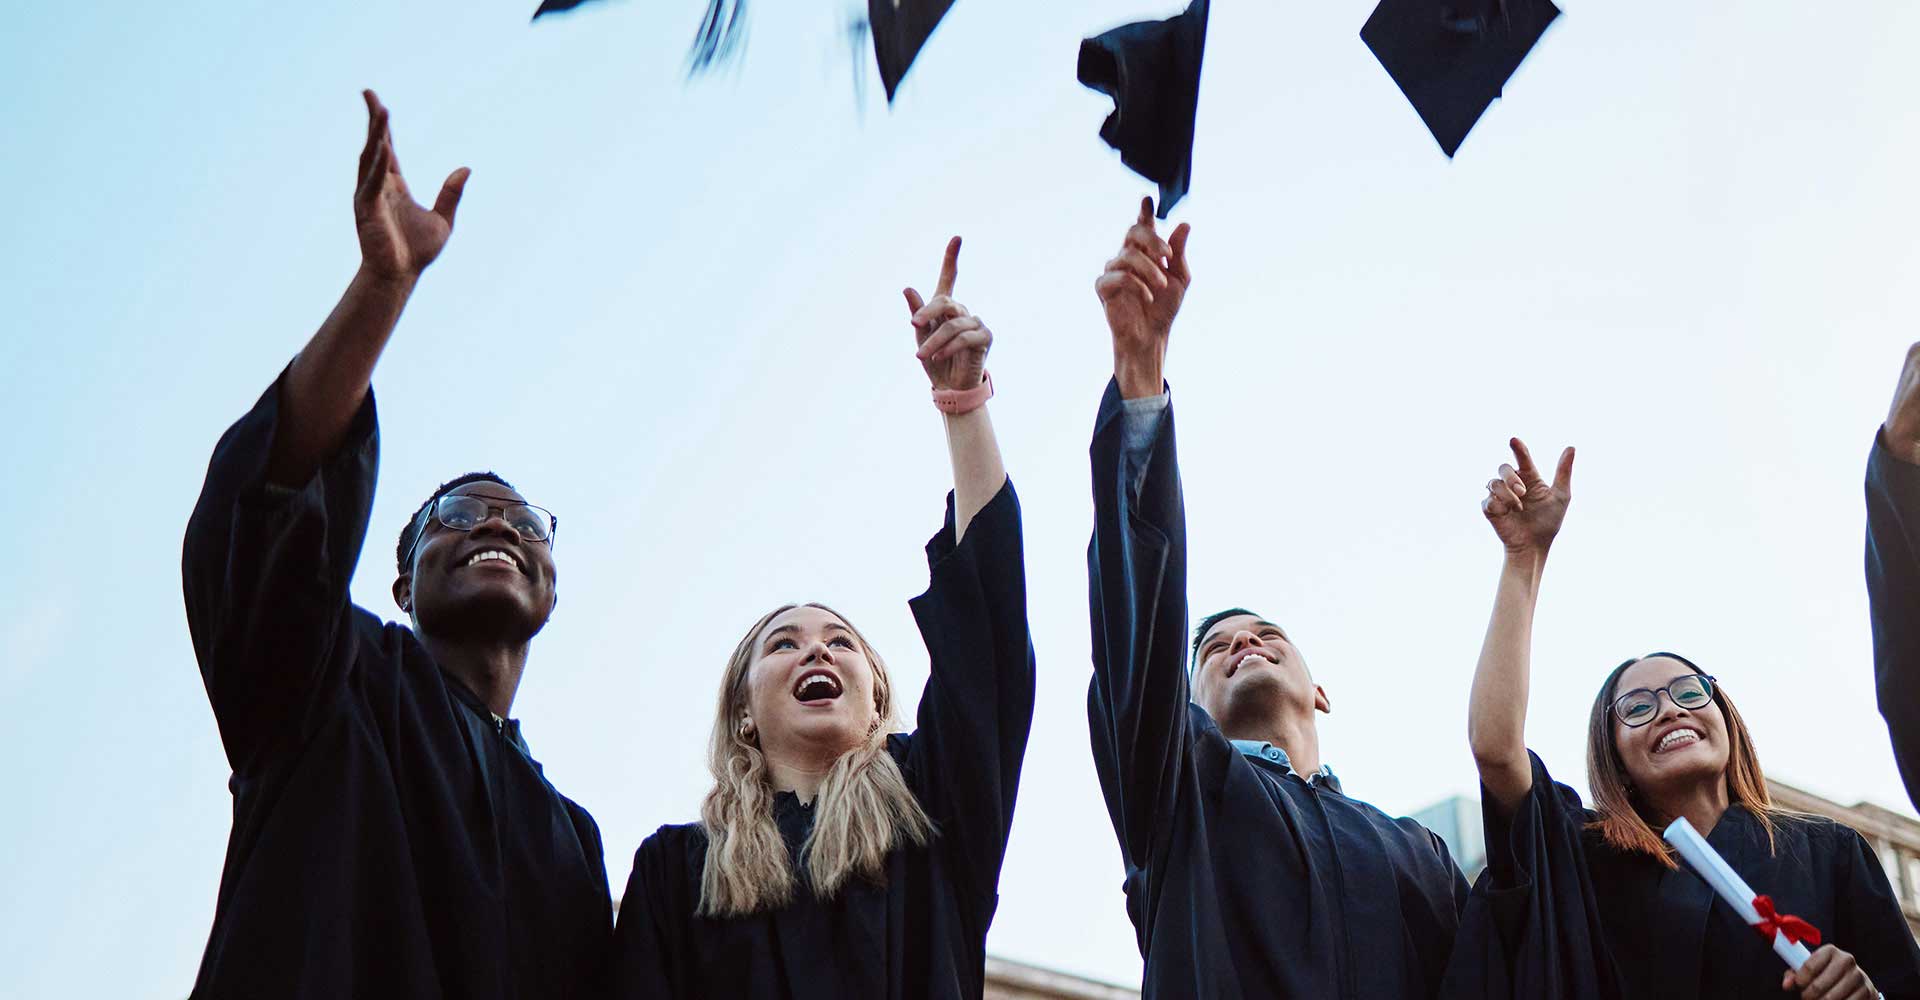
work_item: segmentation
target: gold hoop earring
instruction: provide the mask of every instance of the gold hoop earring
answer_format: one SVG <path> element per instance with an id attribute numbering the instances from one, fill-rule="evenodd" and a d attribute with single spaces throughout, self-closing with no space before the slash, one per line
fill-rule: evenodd
<path id="1" fill-rule="evenodd" d="M 740 738 L 749 740 L 753 738 L 755 728 L 750 718 L 743 717 L 740 722 L 737 730 Z"/>

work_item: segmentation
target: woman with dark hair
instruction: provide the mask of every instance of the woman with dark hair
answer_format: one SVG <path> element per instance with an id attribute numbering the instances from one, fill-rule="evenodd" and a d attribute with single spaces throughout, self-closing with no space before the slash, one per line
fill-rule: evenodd
<path id="1" fill-rule="evenodd" d="M 1573 449 L 1564 451 L 1552 483 L 1544 480 L 1521 441 L 1512 440 L 1515 461 L 1489 482 L 1482 509 L 1505 548 L 1506 558 L 1471 693 L 1469 738 L 1480 775 L 1489 862 L 1463 917 L 1443 995 L 1458 998 L 1753 998 L 1792 992 L 1811 1000 L 1865 1000 L 1920 996 L 1920 953 L 1877 857 L 1857 831 L 1823 818 L 1790 813 L 1772 805 L 1751 736 L 1723 685 L 1685 657 L 1662 652 L 1628 660 L 1606 675 L 1589 712 L 1587 762 L 1593 809 L 1553 777 L 1524 743 L 1532 619 L 1545 558 L 1569 504 Z M 1683 815 L 1755 890 L 1822 931 L 1822 942 L 1799 971 L 1787 972 L 1765 938 L 1743 922 L 1664 844 L 1659 831 Z"/>
<path id="2" fill-rule="evenodd" d="M 985 946 L 1033 708 L 1035 676 L 1027 623 L 1020 514 L 984 405 L 992 390 L 983 366 L 993 337 L 986 327 L 950 297 L 960 247 L 957 237 L 950 245 L 933 300 L 905 292 L 936 405 L 943 413 L 955 480 L 944 525 L 927 546 L 932 583 L 911 605 L 930 653 L 931 675 L 920 698 L 915 732 L 897 733 L 894 689 L 878 654 L 848 619 L 822 604 L 787 605 L 760 616 L 736 645 L 722 678 L 708 757 L 714 781 L 697 823 L 663 827 L 640 846 L 619 914 L 611 973 L 612 996 L 640 999 L 979 998 L 984 990 Z"/>

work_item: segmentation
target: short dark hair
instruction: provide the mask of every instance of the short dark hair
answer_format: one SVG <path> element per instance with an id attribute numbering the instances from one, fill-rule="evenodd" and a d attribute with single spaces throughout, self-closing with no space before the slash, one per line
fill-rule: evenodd
<path id="1" fill-rule="evenodd" d="M 453 489 L 475 482 L 492 482 L 514 492 L 519 492 L 502 477 L 492 471 L 480 471 L 463 474 L 442 484 L 420 505 L 400 532 L 395 552 L 397 573 L 403 575 L 409 572 L 408 558 L 419 534 L 425 527 L 423 516 L 431 505 Z"/>
<path id="2" fill-rule="evenodd" d="M 1231 617 L 1246 615 L 1265 620 L 1263 617 L 1252 611 L 1241 607 L 1233 607 L 1213 613 L 1203 618 L 1193 634 L 1191 652 L 1190 670 L 1197 667 L 1198 654 L 1202 640 L 1211 629 L 1221 621 Z"/>

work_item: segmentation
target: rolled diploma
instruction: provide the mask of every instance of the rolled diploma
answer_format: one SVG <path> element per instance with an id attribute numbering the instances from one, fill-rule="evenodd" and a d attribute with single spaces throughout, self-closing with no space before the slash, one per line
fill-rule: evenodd
<path id="1" fill-rule="evenodd" d="M 1756 894 L 1691 825 L 1682 817 L 1673 821 L 1663 833 L 1663 837 L 1739 916 L 1750 925 L 1758 925 L 1761 919 L 1752 902 Z M 1803 944 L 1789 941 L 1782 932 L 1776 931 L 1772 942 L 1775 953 L 1793 969 L 1798 970 L 1811 954 Z"/>

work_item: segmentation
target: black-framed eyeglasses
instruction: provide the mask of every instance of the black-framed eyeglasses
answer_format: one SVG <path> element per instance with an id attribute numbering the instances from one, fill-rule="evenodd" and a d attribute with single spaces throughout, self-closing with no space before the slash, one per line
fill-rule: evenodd
<path id="1" fill-rule="evenodd" d="M 523 541 L 552 543 L 557 531 L 557 517 L 544 508 L 526 503 L 464 494 L 448 494 L 440 497 L 423 511 L 404 562 L 410 567 L 430 521 L 436 520 L 449 529 L 468 533 L 496 510 Z"/>
<path id="2" fill-rule="evenodd" d="M 1612 711 L 1622 724 L 1635 728 L 1645 725 L 1658 717 L 1658 698 L 1663 692 L 1677 707 L 1690 711 L 1702 709 L 1713 700 L 1715 679 L 1712 675 L 1688 674 L 1677 678 L 1661 689 L 1640 688 L 1623 693 L 1612 702 Z"/>

